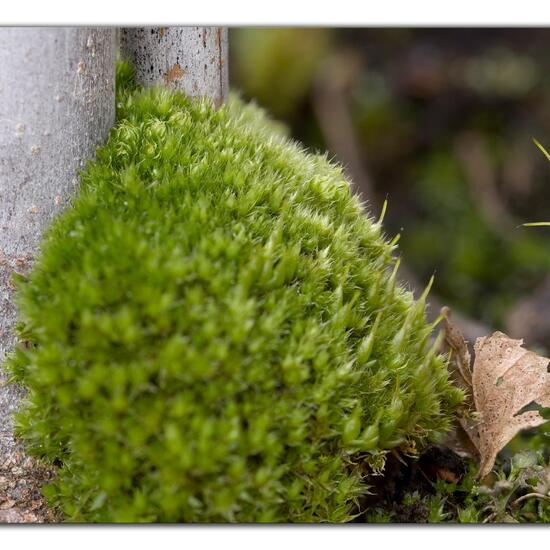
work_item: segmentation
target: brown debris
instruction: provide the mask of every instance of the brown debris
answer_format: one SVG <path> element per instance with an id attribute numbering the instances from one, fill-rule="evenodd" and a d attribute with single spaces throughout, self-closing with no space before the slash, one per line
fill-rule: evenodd
<path id="1" fill-rule="evenodd" d="M 437 477 L 442 480 L 448 483 L 458 483 L 460 480 L 459 476 L 454 472 L 446 468 L 439 468 L 436 472 Z"/>

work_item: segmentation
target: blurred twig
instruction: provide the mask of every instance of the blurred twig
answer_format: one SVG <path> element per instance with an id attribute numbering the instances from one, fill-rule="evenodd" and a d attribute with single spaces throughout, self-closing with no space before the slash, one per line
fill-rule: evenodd
<path id="1" fill-rule="evenodd" d="M 482 138 L 474 132 L 464 132 L 457 139 L 455 145 L 455 152 L 465 172 L 467 182 L 471 191 L 472 202 L 479 207 L 482 214 L 495 232 L 502 235 L 507 236 L 507 232 L 517 226 L 518 224 L 506 206 L 497 187 L 497 175 L 491 161 L 491 157 Z"/>
<path id="2" fill-rule="evenodd" d="M 550 350 L 550 317 L 548 314 L 550 307 L 550 276 L 547 276 L 533 291 L 531 295 L 518 299 L 514 304 L 507 316 L 506 321 L 506 331 L 513 337 L 524 338 L 528 345 L 542 345 Z"/>
<path id="3" fill-rule="evenodd" d="M 352 181 L 356 191 L 364 199 L 375 205 L 375 196 L 371 178 L 365 165 L 364 156 L 358 146 L 353 121 L 348 104 L 349 93 L 355 83 L 357 76 L 360 72 L 360 58 L 353 52 L 348 51 L 335 54 L 328 59 L 321 69 L 315 84 L 313 96 L 313 106 L 315 114 L 324 136 L 328 147 L 344 166 L 345 171 Z"/>

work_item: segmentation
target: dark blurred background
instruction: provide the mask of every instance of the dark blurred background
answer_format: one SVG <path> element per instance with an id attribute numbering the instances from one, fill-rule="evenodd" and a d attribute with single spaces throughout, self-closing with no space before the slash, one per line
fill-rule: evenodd
<path id="1" fill-rule="evenodd" d="M 377 218 L 385 198 L 389 199 L 385 222 L 388 235 L 401 234 L 402 277 L 412 288 L 421 289 L 435 272 L 435 281 L 430 300 L 432 317 L 443 304 L 449 305 L 470 340 L 497 328 L 525 340 L 528 345 L 547 353 L 550 347 L 550 228 L 524 228 L 522 222 L 550 220 L 550 165 L 533 143 L 532 137 L 550 148 L 550 29 L 312 29 L 288 28 L 268 29 L 238 28 L 230 30 L 231 82 L 248 99 L 255 100 L 288 126 L 290 134 L 314 150 L 325 150 L 345 166 L 357 192 L 369 203 L 369 209 Z"/>

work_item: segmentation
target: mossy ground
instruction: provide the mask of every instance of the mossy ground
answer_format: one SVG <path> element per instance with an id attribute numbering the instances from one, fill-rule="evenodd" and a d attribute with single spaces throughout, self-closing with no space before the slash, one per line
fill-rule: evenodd
<path id="1" fill-rule="evenodd" d="M 168 89 L 133 90 L 126 69 L 119 73 L 118 124 L 83 175 L 78 196 L 48 231 L 31 275 L 19 282 L 21 344 L 10 363 L 14 374 L 29 389 L 28 404 L 18 418 L 20 432 L 33 452 L 59 467 L 56 480 L 44 490 L 68 521 L 163 522 L 349 521 L 366 486 L 365 471 L 383 464 L 387 451 L 402 447 L 411 452 L 445 432 L 461 393 L 449 384 L 444 360 L 428 341 L 433 328 L 424 319 L 424 298 L 418 301 L 395 281 L 395 248 L 353 195 L 340 167 L 329 163 L 325 156 L 309 154 L 271 128 L 260 110 L 237 103 L 217 110 L 207 101 L 192 101 Z"/>
<path id="2" fill-rule="evenodd" d="M 356 521 L 371 523 L 550 523 L 550 467 L 547 452 L 524 450 L 499 460 L 493 472 L 482 481 L 475 478 L 480 464 L 473 460 L 460 457 L 443 445 L 430 446 L 418 459 L 397 460 L 393 457 L 388 463 L 385 476 L 373 486 L 372 493 L 362 504 L 365 511 Z"/>

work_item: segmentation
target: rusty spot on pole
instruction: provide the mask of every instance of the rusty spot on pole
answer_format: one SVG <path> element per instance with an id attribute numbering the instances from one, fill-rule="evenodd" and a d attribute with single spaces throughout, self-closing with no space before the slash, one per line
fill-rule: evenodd
<path id="1" fill-rule="evenodd" d="M 165 79 L 166 84 L 168 84 L 183 77 L 184 75 L 184 71 L 179 64 L 180 63 L 176 63 L 170 68 L 164 76 L 164 81 Z"/>

